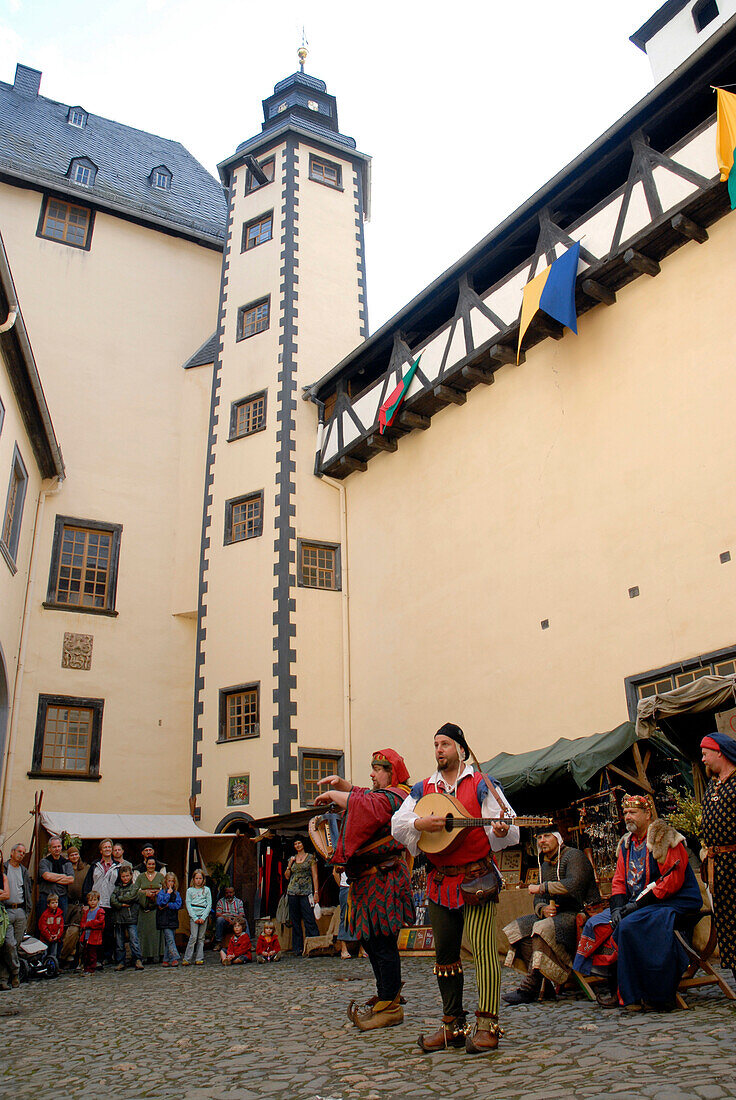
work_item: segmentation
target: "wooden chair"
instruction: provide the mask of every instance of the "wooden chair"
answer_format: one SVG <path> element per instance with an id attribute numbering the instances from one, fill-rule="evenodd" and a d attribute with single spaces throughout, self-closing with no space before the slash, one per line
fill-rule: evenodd
<path id="1" fill-rule="evenodd" d="M 677 918 L 675 925 L 675 935 L 691 961 L 680 982 L 676 996 L 678 1008 L 685 1009 L 689 1007 L 682 994 L 685 990 L 716 984 L 728 999 L 736 1001 L 736 994 L 730 987 L 715 971 L 709 961 L 713 954 L 717 943 L 715 924 L 712 918 L 712 910 L 703 908 L 700 912 L 691 915 L 685 914 Z M 706 919 L 710 921 L 708 937 L 702 949 L 698 949 L 693 942 L 695 931 L 699 924 Z M 702 975 L 697 973 L 702 970 Z"/>

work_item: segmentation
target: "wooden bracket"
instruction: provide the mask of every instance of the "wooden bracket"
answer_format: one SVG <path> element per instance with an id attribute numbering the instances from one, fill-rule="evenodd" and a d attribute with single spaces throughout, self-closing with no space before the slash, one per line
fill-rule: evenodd
<path id="1" fill-rule="evenodd" d="M 358 471 L 363 472 L 367 471 L 367 466 L 366 462 L 350 456 L 343 456 L 339 461 L 339 467 L 349 473 Z"/>
<path id="2" fill-rule="evenodd" d="M 653 277 L 660 273 L 660 267 L 659 263 L 633 249 L 627 249 L 623 256 L 624 262 L 635 270 L 642 274 L 646 274 Z"/>
<path id="3" fill-rule="evenodd" d="M 494 382 L 494 375 L 492 371 L 482 370 L 471 365 L 464 365 L 461 370 L 461 374 L 463 378 L 471 382 L 489 385 Z"/>
<path id="4" fill-rule="evenodd" d="M 517 354 L 516 350 L 504 344 L 498 343 L 491 346 L 489 353 L 490 358 L 504 364 L 516 364 L 517 360 Z M 518 362 L 523 362 L 525 357 L 523 352 Z"/>
<path id="5" fill-rule="evenodd" d="M 442 384 L 440 384 L 434 387 L 433 393 L 436 399 L 447 404 L 452 403 L 458 405 L 464 404 L 467 400 L 467 396 L 465 392 L 453 388 Z"/>
<path id="6" fill-rule="evenodd" d="M 402 426 L 408 429 L 416 429 L 425 430 L 429 428 L 431 423 L 430 417 L 408 410 L 399 414 L 399 421 Z"/>
<path id="7" fill-rule="evenodd" d="M 371 449 L 394 453 L 397 449 L 397 442 L 379 433 L 375 433 L 368 436 L 367 440 L 367 444 Z"/>
<path id="8" fill-rule="evenodd" d="M 581 288 L 588 297 L 606 305 L 613 305 L 616 301 L 616 293 L 593 279 L 584 279 L 581 284 Z"/>
<path id="9" fill-rule="evenodd" d="M 700 244 L 708 240 L 708 233 L 706 229 L 700 226 L 681 213 L 674 216 L 671 220 L 671 225 L 673 229 L 689 240 L 693 240 Z"/>

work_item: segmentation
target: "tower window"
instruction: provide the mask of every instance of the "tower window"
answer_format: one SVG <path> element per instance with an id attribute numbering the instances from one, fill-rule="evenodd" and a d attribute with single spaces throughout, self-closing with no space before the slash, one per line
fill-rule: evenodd
<path id="1" fill-rule="evenodd" d="M 243 340 L 269 328 L 270 320 L 270 297 L 240 308 L 238 312 L 237 331 L 237 340 Z"/>
<path id="2" fill-rule="evenodd" d="M 76 247 L 89 249 L 91 237 L 92 213 L 89 208 L 47 197 L 43 203 L 37 235 Z"/>
<path id="3" fill-rule="evenodd" d="M 262 535 L 263 527 L 263 492 L 259 491 L 245 496 L 226 501 L 225 508 L 225 527 L 224 544 L 228 545 L 236 542 L 258 537 Z"/>
<path id="4" fill-rule="evenodd" d="M 340 165 L 314 156 L 310 155 L 310 164 L 309 173 L 310 179 L 315 181 L 337 189 L 342 189 L 342 170 Z"/>
<path id="5" fill-rule="evenodd" d="M 271 157 L 259 162 L 259 166 L 267 179 L 267 183 L 260 183 L 250 171 L 247 172 L 246 178 L 245 193 L 248 194 L 273 181 L 275 172 L 275 157 Z"/>
<path id="6" fill-rule="evenodd" d="M 303 587 L 308 587 L 335 591 L 341 589 L 340 562 L 340 546 L 333 543 L 318 543 L 299 540 L 297 562 L 298 584 Z"/>
<path id="7" fill-rule="evenodd" d="M 259 683 L 252 683 L 220 691 L 219 722 L 219 742 L 227 741 L 259 736 Z"/>
<path id="8" fill-rule="evenodd" d="M 692 14 L 696 29 L 698 33 L 717 18 L 719 14 L 719 9 L 716 0 L 698 0 L 692 10 Z"/>
<path id="9" fill-rule="evenodd" d="M 233 403 L 231 407 L 230 440 L 238 439 L 260 431 L 266 427 L 266 391 L 257 394 Z"/>
<path id="10" fill-rule="evenodd" d="M 243 232 L 241 251 L 249 250 L 272 239 L 273 212 L 271 210 L 268 214 L 262 215 L 244 225 Z"/>

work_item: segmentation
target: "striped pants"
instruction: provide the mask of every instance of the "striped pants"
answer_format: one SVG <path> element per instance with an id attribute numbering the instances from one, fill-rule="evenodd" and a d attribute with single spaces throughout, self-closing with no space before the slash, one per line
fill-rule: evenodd
<path id="1" fill-rule="evenodd" d="M 436 959 L 435 971 L 443 1004 L 443 1016 L 464 1018 L 463 995 L 464 982 L 460 954 L 463 932 L 465 928 L 472 949 L 475 963 L 479 1002 L 478 1011 L 497 1017 L 499 1008 L 501 970 L 496 945 L 496 902 L 488 902 L 453 910 L 429 901 L 429 914 L 434 936 Z"/>

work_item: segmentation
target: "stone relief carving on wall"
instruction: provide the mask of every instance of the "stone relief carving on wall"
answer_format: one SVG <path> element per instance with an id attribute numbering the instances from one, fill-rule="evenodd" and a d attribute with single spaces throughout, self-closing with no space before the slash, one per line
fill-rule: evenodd
<path id="1" fill-rule="evenodd" d="M 61 667 L 67 669 L 83 671 L 89 671 L 91 667 L 94 635 L 65 632 L 63 641 Z"/>

